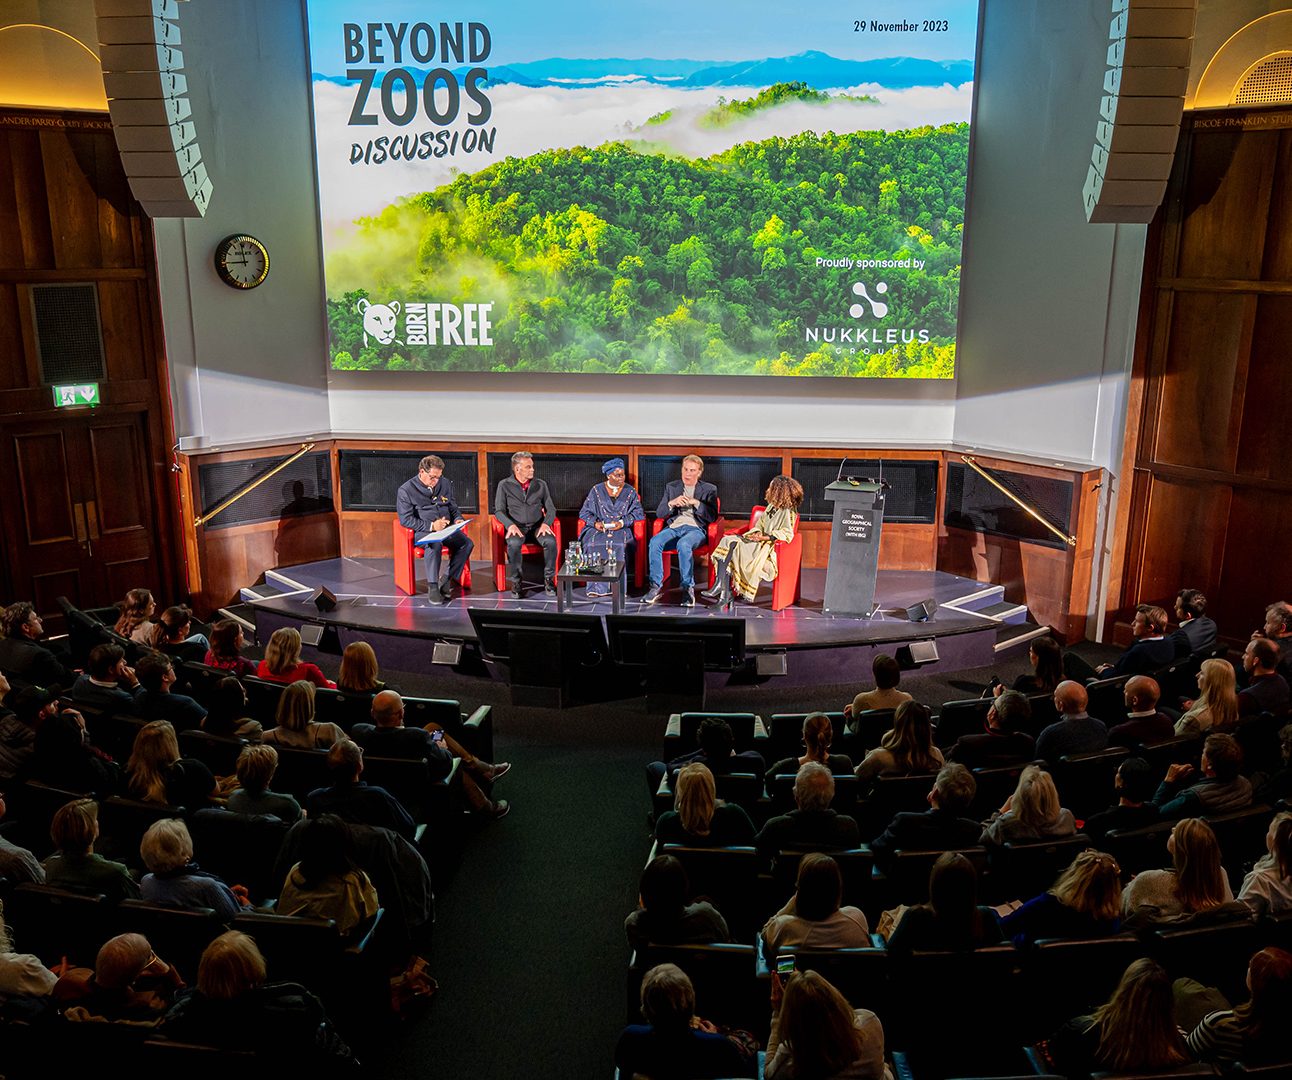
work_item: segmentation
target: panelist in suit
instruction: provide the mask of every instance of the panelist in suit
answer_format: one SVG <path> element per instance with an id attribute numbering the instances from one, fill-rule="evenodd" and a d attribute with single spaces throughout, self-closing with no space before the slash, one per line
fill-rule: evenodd
<path id="1" fill-rule="evenodd" d="M 533 457 L 528 451 L 517 451 L 511 457 L 512 475 L 499 480 L 492 505 L 494 515 L 504 527 L 508 554 L 508 575 L 513 593 L 519 599 L 522 595 L 522 548 L 526 541 L 538 543 L 542 548 L 544 560 L 544 587 L 547 595 L 554 597 L 557 545 L 552 525 L 556 518 L 556 509 L 546 481 L 536 478 Z"/>
<path id="2" fill-rule="evenodd" d="M 663 552 L 676 549 L 683 592 L 683 606 L 694 606 L 694 550 L 705 542 L 708 526 L 718 518 L 718 496 L 716 486 L 700 479 L 705 465 L 699 456 L 692 454 L 682 460 L 681 479 L 668 482 L 655 514 L 666 526 L 650 540 L 648 550 L 650 588 L 642 601 L 654 604 L 660 596 L 663 583 Z"/>
<path id="3" fill-rule="evenodd" d="M 418 475 L 402 484 L 397 493 L 396 509 L 401 525 L 414 531 L 415 539 L 463 520 L 455 499 L 452 482 L 443 476 L 444 462 L 438 455 L 427 455 L 419 461 Z M 454 585 L 467 565 L 474 545 L 463 529 L 444 539 L 424 545 L 428 569 L 428 596 L 434 601 L 446 602 L 452 598 Z M 436 570 L 439 566 L 442 546 L 450 551 L 450 563 L 436 583 Z"/>

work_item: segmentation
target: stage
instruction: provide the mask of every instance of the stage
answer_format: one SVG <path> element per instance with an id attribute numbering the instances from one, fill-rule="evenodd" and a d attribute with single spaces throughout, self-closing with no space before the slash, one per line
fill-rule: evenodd
<path id="1" fill-rule="evenodd" d="M 696 620 L 733 616 L 744 620 L 747 663 L 740 671 L 707 673 L 710 686 L 775 678 L 781 685 L 805 685 L 866 679 L 875 653 L 894 653 L 915 643 L 932 642 L 934 658 L 918 665 L 923 669 L 947 671 L 989 665 L 1000 650 L 1001 628 L 1026 620 L 1026 608 L 1004 602 L 1002 587 L 935 571 L 879 571 L 875 598 L 881 609 L 868 619 L 822 613 L 825 571 L 804 569 L 801 603 L 776 613 L 770 609 L 770 589 L 764 588 L 757 603 L 738 603 L 729 615 L 700 600 L 694 608 L 681 608 L 679 588 L 666 589 L 659 603 L 647 606 L 631 594 L 625 602 L 625 616 L 680 616 Z M 338 655 L 353 640 L 372 643 L 383 668 L 434 675 L 438 667 L 432 651 L 436 642 L 462 646 L 453 671 L 508 681 L 506 665 L 483 659 L 468 609 L 546 612 L 557 618 L 556 598 L 547 596 L 540 585 L 527 584 L 523 598 L 495 591 L 489 563 L 472 564 L 474 587 L 445 604 L 431 602 L 424 592 L 407 597 L 395 588 L 390 560 L 339 558 L 267 571 L 264 583 L 242 589 L 262 645 L 278 627 L 319 626 L 323 632 L 319 645 L 305 650 L 306 659 Z M 610 600 L 588 600 L 578 588 L 570 614 L 610 615 Z M 927 621 L 911 622 L 905 610 L 931 598 L 938 608 Z M 336 609 L 320 612 L 311 598 L 322 587 L 336 595 Z"/>

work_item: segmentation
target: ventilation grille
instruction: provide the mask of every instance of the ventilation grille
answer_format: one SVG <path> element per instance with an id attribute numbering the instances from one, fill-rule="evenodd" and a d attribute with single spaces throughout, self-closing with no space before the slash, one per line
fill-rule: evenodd
<path id="1" fill-rule="evenodd" d="M 878 479 L 880 474 L 889 486 L 885 502 L 884 522 L 932 524 L 936 518 L 938 463 L 934 461 L 859 459 L 827 459 L 809 458 L 793 460 L 793 476 L 804 486 L 803 519 L 809 521 L 830 521 L 833 517 L 833 503 L 825 498 L 825 487 L 836 480 L 842 467 L 843 475 Z"/>
<path id="2" fill-rule="evenodd" d="M 1246 75 L 1240 84 L 1234 100 L 1236 106 L 1262 106 L 1292 103 L 1292 53 L 1281 53 L 1264 59 L 1255 65 Z"/>
<path id="3" fill-rule="evenodd" d="M 421 451 L 388 451 L 340 450 L 339 455 L 339 472 L 342 510 L 394 512 L 398 487 L 417 474 L 419 461 L 425 454 Z M 445 476 L 451 481 L 459 509 L 471 513 L 479 513 L 479 499 L 477 489 L 477 457 L 475 453 L 434 452 L 445 461 Z"/>
<path id="4" fill-rule="evenodd" d="M 328 452 L 315 452 L 298 459 L 220 513 L 206 528 L 217 529 L 328 512 L 333 509 L 329 456 Z M 198 477 L 203 515 L 248 483 L 269 472 L 282 461 L 281 456 L 240 461 L 204 464 L 199 466 Z"/>
<path id="5" fill-rule="evenodd" d="M 90 284 L 54 284 L 32 285 L 31 293 L 42 379 L 45 384 L 56 384 L 99 381 L 106 376 L 96 286 Z"/>
<path id="6" fill-rule="evenodd" d="M 703 480 L 716 485 L 724 518 L 738 519 L 747 517 L 752 507 L 763 503 L 766 489 L 771 480 L 782 472 L 782 460 L 779 456 L 764 458 L 722 457 L 704 455 Z M 639 456 L 638 461 L 641 474 L 640 491 L 646 513 L 654 514 L 668 482 L 680 478 L 682 456 Z"/>
<path id="7" fill-rule="evenodd" d="M 951 462 L 948 466 L 945 518 L 945 525 L 1061 548 L 1068 546 L 967 465 Z M 991 468 L 994 478 L 1066 534 L 1071 532 L 1071 508 L 1074 484 L 1070 481 L 1040 477 Z"/>

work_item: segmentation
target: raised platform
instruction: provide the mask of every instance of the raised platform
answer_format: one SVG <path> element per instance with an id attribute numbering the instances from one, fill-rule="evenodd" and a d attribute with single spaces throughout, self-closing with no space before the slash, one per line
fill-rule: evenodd
<path id="1" fill-rule="evenodd" d="M 825 571 L 804 570 L 801 603 L 779 612 L 770 611 L 770 589 L 754 604 L 738 603 L 731 614 L 746 621 L 746 649 L 750 655 L 785 654 L 785 674 L 773 676 L 788 686 L 863 679 L 876 652 L 891 653 L 916 641 L 934 641 L 939 658 L 921 667 L 949 671 L 990 664 L 995 656 L 998 629 L 1007 621 L 1017 621 L 1026 611 L 1004 604 L 1001 587 L 935 571 L 880 571 L 875 598 L 881 609 L 869 620 L 822 613 Z M 531 584 L 521 600 L 495 590 L 488 563 L 473 564 L 474 587 L 447 604 L 432 603 L 425 594 L 406 596 L 395 589 L 390 560 L 340 558 L 268 571 L 264 584 L 243 589 L 243 599 L 252 607 L 258 635 L 262 643 L 277 627 L 319 624 L 327 628 L 319 647 L 306 655 L 337 654 L 352 640 L 365 640 L 372 644 L 384 668 L 433 674 L 432 647 L 435 642 L 461 643 L 464 651 L 455 671 L 506 679 L 505 667 L 482 661 L 468 608 L 556 612 L 555 599 Z M 684 615 L 699 620 L 719 616 L 717 609 L 701 603 L 690 609 L 677 606 L 681 591 L 666 591 L 660 604 L 646 605 L 631 596 L 625 605 L 625 615 Z M 582 614 L 610 614 L 609 600 L 587 600 L 577 588 L 573 611 Z M 911 622 L 904 609 L 931 598 L 939 605 L 931 620 Z M 321 587 L 335 593 L 339 605 L 331 612 L 319 612 L 310 597 Z M 759 677 L 751 671 L 709 674 L 711 682 L 719 684 Z"/>

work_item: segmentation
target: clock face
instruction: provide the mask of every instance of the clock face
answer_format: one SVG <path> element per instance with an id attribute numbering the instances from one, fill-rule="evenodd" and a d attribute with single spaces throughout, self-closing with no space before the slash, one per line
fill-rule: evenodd
<path id="1" fill-rule="evenodd" d="M 215 268 L 222 281 L 234 288 L 249 289 L 256 287 L 266 279 L 269 268 L 269 257 L 266 247 L 257 239 L 249 235 L 239 234 L 225 238 L 217 245 L 215 256 Z"/>

